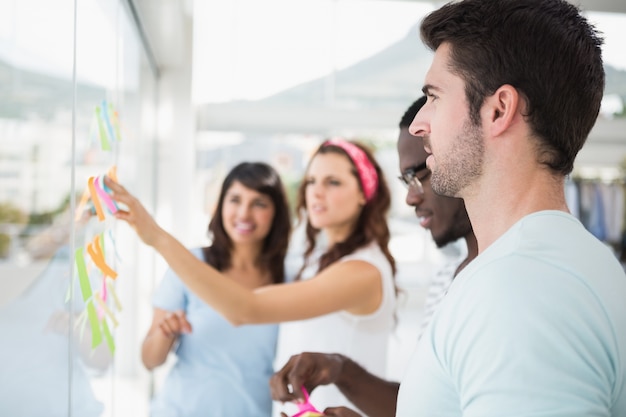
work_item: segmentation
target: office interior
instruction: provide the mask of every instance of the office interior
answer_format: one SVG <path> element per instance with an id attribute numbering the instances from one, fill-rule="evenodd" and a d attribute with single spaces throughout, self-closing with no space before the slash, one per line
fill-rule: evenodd
<path id="1" fill-rule="evenodd" d="M 129 227 L 115 220 L 105 203 L 100 209 L 88 202 L 105 175 L 113 175 L 143 201 L 160 224 L 188 247 L 208 245 L 207 228 L 221 182 L 230 168 L 245 159 L 269 162 L 280 172 L 292 199 L 310 154 L 323 139 L 333 136 L 361 139 L 374 147 L 394 193 L 391 213 L 392 251 L 398 262 L 399 309 L 397 329 L 389 342 L 389 378 L 401 381 L 403 365 L 411 355 L 429 276 L 447 259 L 466 250 L 459 242 L 439 251 L 404 201 L 404 187 L 394 179 L 398 174 L 395 144 L 401 114 L 418 96 L 432 54 L 421 45 L 417 28 L 422 17 L 443 3 L 403 0 L 59 0 L 0 0 L 0 321 L 0 396 L 11 403 L 40 401 L 46 408 L 45 416 L 148 416 L 150 398 L 159 387 L 168 366 L 149 373 L 140 363 L 140 346 L 152 318 L 151 295 L 167 266 L 153 250 L 142 244 Z M 626 177 L 626 58 L 621 51 L 626 34 L 626 4 L 621 0 L 584 0 L 577 2 L 605 35 L 606 90 L 601 113 L 567 183 L 570 208 L 588 228 L 624 260 L 624 181 Z M 90 250 L 116 272 L 106 280 Z"/>

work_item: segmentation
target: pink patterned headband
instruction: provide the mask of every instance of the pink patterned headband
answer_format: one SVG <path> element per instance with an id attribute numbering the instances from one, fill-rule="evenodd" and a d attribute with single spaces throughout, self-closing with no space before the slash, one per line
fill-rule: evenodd
<path id="1" fill-rule="evenodd" d="M 357 169 L 364 194 L 367 202 L 371 201 L 374 196 L 375 196 L 378 185 L 378 176 L 374 166 L 364 151 L 353 143 L 340 139 L 331 139 L 324 142 L 322 146 L 324 147 L 330 145 L 338 147 L 345 151 L 353 162 Z"/>

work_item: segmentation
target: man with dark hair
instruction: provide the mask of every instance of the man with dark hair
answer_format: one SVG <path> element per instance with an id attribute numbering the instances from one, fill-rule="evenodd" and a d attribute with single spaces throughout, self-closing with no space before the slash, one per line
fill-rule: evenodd
<path id="1" fill-rule="evenodd" d="M 397 144 L 400 170 L 402 174 L 399 178 L 407 188 L 406 203 L 414 208 L 422 227 L 429 229 L 437 247 L 441 248 L 459 239 L 464 239 L 467 246 L 467 256 L 463 259 L 450 261 L 437 271 L 430 284 L 424 307 L 419 337 L 428 324 L 437 306 L 443 298 L 454 278 L 478 253 L 477 243 L 463 201 L 457 198 L 439 196 L 432 191 L 429 180 L 430 172 L 425 163 L 427 156 L 421 138 L 416 138 L 409 133 L 409 126 L 426 100 L 425 96 L 414 102 L 406 111 L 399 123 L 400 131 Z M 395 382 L 385 381 L 369 373 L 351 359 L 339 354 L 305 353 L 292 357 L 285 366 L 272 377 L 271 383 L 274 399 L 288 401 L 303 397 L 299 388 L 288 390 L 289 386 L 298 388 L 304 385 L 310 390 L 319 385 L 335 384 L 350 401 L 370 417 L 392 416 L 395 409 L 399 385 Z M 324 411 L 326 415 L 356 415 L 346 408 L 331 408 Z"/>
<path id="2" fill-rule="evenodd" d="M 575 6 L 563 0 L 466 0 L 447 4 L 426 17 L 421 24 L 421 38 L 435 53 L 422 90 L 429 99 L 410 126 L 411 133 L 424 139 L 432 189 L 439 194 L 463 198 L 478 241 L 479 255 L 454 281 L 421 340 L 403 380 L 398 397 L 397 416 L 532 416 L 553 417 L 596 416 L 626 417 L 626 275 L 612 252 L 568 212 L 563 183 L 598 116 L 604 85 L 600 37 Z"/>

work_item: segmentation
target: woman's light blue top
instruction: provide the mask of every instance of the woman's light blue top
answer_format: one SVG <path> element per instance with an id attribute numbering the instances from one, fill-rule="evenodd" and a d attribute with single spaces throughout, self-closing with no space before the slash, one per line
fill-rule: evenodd
<path id="1" fill-rule="evenodd" d="M 276 349 L 277 325 L 246 325 L 234 327 L 210 307 L 193 294 L 180 280 L 172 270 L 168 270 L 153 298 L 154 307 L 170 311 L 184 310 L 192 327 L 192 333 L 181 335 L 176 353 L 178 359 L 152 403 L 151 417 L 171 416 L 186 417 L 198 416 L 227 417 L 267 417 L 271 411 L 269 379 L 273 372 L 272 366 Z M 192 250 L 196 257 L 203 259 L 201 248 Z"/>

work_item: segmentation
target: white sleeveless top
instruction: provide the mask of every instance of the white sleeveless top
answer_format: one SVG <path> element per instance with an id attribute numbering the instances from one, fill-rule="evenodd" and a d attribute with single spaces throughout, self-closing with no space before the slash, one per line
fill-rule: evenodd
<path id="1" fill-rule="evenodd" d="M 341 311 L 306 320 L 282 323 L 280 327 L 275 365 L 275 370 L 281 369 L 291 356 L 303 352 L 340 353 L 350 358 L 372 373 L 382 378 L 386 377 L 387 348 L 389 336 L 393 330 L 396 298 L 391 265 L 376 242 L 372 242 L 337 261 L 360 260 L 373 264 L 380 272 L 383 295 L 381 304 L 374 313 L 366 315 L 356 315 Z M 321 411 L 330 406 L 344 406 L 359 410 L 351 404 L 335 386 L 318 386 L 313 392 L 310 398 L 312 404 Z M 308 267 L 303 271 L 302 279 L 312 279 L 317 272 L 318 262 L 310 262 Z M 279 417 L 281 410 L 286 411 L 289 415 L 298 410 L 274 401 L 273 416 Z"/>

